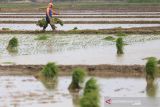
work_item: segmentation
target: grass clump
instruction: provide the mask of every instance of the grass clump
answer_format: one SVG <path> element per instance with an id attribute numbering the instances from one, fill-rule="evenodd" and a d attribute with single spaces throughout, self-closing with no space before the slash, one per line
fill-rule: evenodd
<path id="1" fill-rule="evenodd" d="M 114 41 L 115 39 L 115 38 L 111 36 L 108 36 L 103 39 L 110 41 Z"/>
<path id="2" fill-rule="evenodd" d="M 47 26 L 47 23 L 45 19 L 44 18 L 40 20 L 39 19 L 36 25 L 40 27 L 44 27 Z"/>
<path id="3" fill-rule="evenodd" d="M 61 24 L 59 25 L 63 26 L 63 21 L 58 18 L 53 18 L 50 23 L 53 25 L 51 26 L 54 26 L 56 28 L 55 24 Z M 48 24 L 44 18 L 40 20 L 39 19 L 36 25 L 40 27 L 46 27 Z"/>
<path id="4" fill-rule="evenodd" d="M 147 83 L 149 82 L 153 82 L 155 79 L 157 71 L 157 60 L 154 58 L 150 58 L 147 62 L 145 68 L 146 73 L 146 77 Z"/>
<path id="5" fill-rule="evenodd" d="M 49 37 L 45 35 L 41 35 L 36 38 L 34 39 L 37 40 L 47 40 Z"/>
<path id="6" fill-rule="evenodd" d="M 84 91 L 84 95 L 86 95 L 88 93 L 93 92 L 98 93 L 99 92 L 99 88 L 97 84 L 97 82 L 94 78 L 90 78 L 92 79 L 89 79 L 86 83 Z"/>
<path id="7" fill-rule="evenodd" d="M 64 25 L 62 20 L 61 20 L 58 18 L 53 18 L 53 22 L 56 24 L 60 24 L 62 27 Z"/>
<path id="8" fill-rule="evenodd" d="M 18 43 L 18 39 L 16 37 L 12 37 L 14 38 L 10 39 L 9 44 L 8 42 L 7 50 L 11 52 L 17 52 Z"/>
<path id="9" fill-rule="evenodd" d="M 80 84 L 83 83 L 86 75 L 86 71 L 84 69 L 80 68 L 77 68 L 73 70 L 72 79 L 72 81 L 69 87 L 70 90 L 77 90 L 78 88 L 78 91 L 81 87 Z"/>
<path id="10" fill-rule="evenodd" d="M 55 79 L 57 77 L 59 69 L 58 71 L 58 69 L 57 65 L 54 63 L 51 62 L 49 63 L 48 64 L 44 66 L 43 70 L 41 72 L 44 77 L 51 79 Z"/>
<path id="11" fill-rule="evenodd" d="M 10 28 L 2 28 L 2 30 L 6 31 L 10 30 Z"/>
<path id="12" fill-rule="evenodd" d="M 99 105 L 100 99 L 99 88 L 97 84 L 97 82 L 94 78 L 90 78 L 92 79 L 88 80 L 85 86 L 84 92 L 83 96 L 80 101 L 80 107 L 101 107 Z"/>
<path id="13" fill-rule="evenodd" d="M 78 27 L 75 27 L 72 29 L 73 31 L 78 30 Z"/>
<path id="14" fill-rule="evenodd" d="M 127 34 L 122 32 L 118 32 L 116 35 L 116 36 L 121 37 L 127 36 Z"/>
<path id="15" fill-rule="evenodd" d="M 116 41 L 117 53 L 118 54 L 123 54 L 124 53 L 123 50 L 124 45 L 123 40 L 122 38 L 118 38 Z"/>
<path id="16" fill-rule="evenodd" d="M 151 60 L 149 59 L 157 60 L 155 57 L 147 57 L 142 60 Z"/>

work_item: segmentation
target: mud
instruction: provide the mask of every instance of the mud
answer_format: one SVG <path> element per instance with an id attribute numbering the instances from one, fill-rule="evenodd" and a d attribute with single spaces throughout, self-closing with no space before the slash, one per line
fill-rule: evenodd
<path id="1" fill-rule="evenodd" d="M 9 31 L 0 30 L 0 34 L 7 34 L 7 33 L 11 34 L 9 33 L 14 34 L 39 34 L 44 33 L 48 34 L 46 33 L 62 34 L 115 34 L 119 32 L 123 32 L 129 34 L 159 34 L 160 32 L 160 26 L 156 27 L 143 27 L 127 28 L 119 28 L 107 29 L 91 30 L 80 30 L 72 31 L 74 30 L 66 31 L 59 30 L 55 31 L 49 31 L 43 32 L 45 31 L 41 31 L 35 30 L 37 31 L 33 31 L 25 30 L 27 31 L 21 30 L 7 30 Z"/>
<path id="2" fill-rule="evenodd" d="M 60 73 L 58 74 L 63 75 L 71 75 L 73 69 L 79 67 L 86 69 L 89 75 L 108 76 L 121 77 L 143 77 L 144 75 L 144 66 L 140 65 L 109 65 L 105 64 L 107 65 L 60 65 L 59 67 Z M 3 75 L 35 75 L 42 70 L 42 69 L 44 65 L 4 65 L 0 65 L 0 73 L 1 77 Z"/>

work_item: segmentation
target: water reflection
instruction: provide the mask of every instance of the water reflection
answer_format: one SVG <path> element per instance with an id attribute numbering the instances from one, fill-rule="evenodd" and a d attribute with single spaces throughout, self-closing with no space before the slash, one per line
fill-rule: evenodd
<path id="1" fill-rule="evenodd" d="M 153 82 L 148 82 L 146 88 L 146 92 L 147 96 L 152 97 L 156 97 L 157 96 L 157 92 L 158 88 L 157 84 L 156 84 Z"/>
<path id="2" fill-rule="evenodd" d="M 56 80 L 54 79 L 55 80 L 51 79 L 45 78 L 41 78 L 39 79 L 46 89 L 50 90 L 54 90 L 57 86 L 58 82 L 57 78 Z"/>
<path id="3" fill-rule="evenodd" d="M 74 107 L 80 107 L 79 103 L 80 101 L 80 97 L 79 92 L 70 92 L 71 96 L 72 96 L 72 100 Z"/>
<path id="4" fill-rule="evenodd" d="M 18 48 L 7 48 L 7 50 L 9 54 L 9 55 L 14 56 L 18 55 Z"/>

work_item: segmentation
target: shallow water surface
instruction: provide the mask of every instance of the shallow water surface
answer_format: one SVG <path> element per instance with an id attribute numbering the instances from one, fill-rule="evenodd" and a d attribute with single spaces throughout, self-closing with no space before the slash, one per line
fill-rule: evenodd
<path id="1" fill-rule="evenodd" d="M 160 18 L 60 18 L 61 20 L 66 21 L 160 21 Z M 39 20 L 43 18 L 0 18 L 0 21 L 38 21 Z"/>
<path id="2" fill-rule="evenodd" d="M 149 57 L 155 57 L 160 58 L 160 47 L 159 49 L 160 43 L 160 36 L 158 35 L 131 35 L 124 37 L 123 36 L 125 44 L 124 50 L 125 54 L 121 56 L 117 56 L 115 42 L 113 41 L 108 41 L 103 39 L 107 36 L 112 36 L 116 38 L 118 38 L 114 35 L 80 35 L 76 34 L 58 35 L 60 34 L 52 35 L 50 34 L 46 35 L 48 38 L 48 40 L 36 40 L 36 38 L 41 35 L 25 34 L 14 34 L 16 35 L 8 34 L 4 34 L 0 36 L 0 53 L 1 57 L 0 58 L 0 62 L 1 64 L 5 64 L 7 62 L 12 62 L 16 64 L 45 64 L 48 62 L 55 62 L 58 64 L 64 64 L 68 65 L 73 64 L 73 65 L 78 64 L 118 64 L 145 64 L 146 60 L 143 60 L 144 58 Z M 18 38 L 19 42 L 18 52 L 16 53 L 11 53 L 6 50 L 7 45 L 9 40 L 14 36 Z"/>
<path id="3" fill-rule="evenodd" d="M 29 107 L 27 106 L 34 107 L 38 107 L 36 106 L 43 107 L 52 107 L 59 106 L 64 107 L 62 106 L 69 107 L 77 107 L 79 98 L 82 96 L 83 90 L 78 93 L 71 93 L 68 91 L 68 87 L 71 82 L 71 77 L 69 76 L 60 76 L 56 84 L 51 87 L 53 88 L 46 88 L 48 87 L 45 83 L 44 81 L 38 80 L 35 77 L 31 76 L 0 76 L 0 85 L 1 83 L 0 90 L 1 90 L 0 97 L 0 101 L 4 103 L 0 103 L 0 107 Z M 151 95 L 146 91 L 146 84 L 145 79 L 141 78 L 109 78 L 95 77 L 97 80 L 100 87 L 101 103 L 101 107 L 103 107 L 104 102 L 104 97 L 108 96 L 113 97 L 134 97 L 141 98 L 141 97 L 149 100 L 150 97 L 147 95 Z M 155 101 L 158 101 L 156 100 L 160 95 L 159 82 L 159 78 L 156 82 L 156 94 L 151 97 L 155 97 Z"/>
<path id="4" fill-rule="evenodd" d="M 76 27 L 80 30 L 88 30 L 86 29 L 91 30 L 106 29 L 110 29 L 119 27 L 124 28 L 140 27 L 156 27 L 160 26 L 160 24 L 64 24 L 64 26 L 56 25 L 58 31 L 59 30 L 65 30 L 65 31 L 74 29 L 74 27 Z M 37 30 L 41 30 L 44 28 L 41 28 L 35 24 L 0 24 L 0 29 L 5 28 L 10 28 L 12 30 L 29 30 L 33 31 Z M 50 25 L 49 25 L 46 30 L 51 30 L 51 29 Z"/>

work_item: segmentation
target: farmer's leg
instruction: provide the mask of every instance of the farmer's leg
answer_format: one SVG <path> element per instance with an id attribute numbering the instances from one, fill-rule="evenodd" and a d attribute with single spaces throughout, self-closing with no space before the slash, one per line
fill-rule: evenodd
<path id="1" fill-rule="evenodd" d="M 50 23 L 50 25 L 53 31 L 54 29 L 55 31 L 56 27 L 53 23 Z"/>
<path id="2" fill-rule="evenodd" d="M 43 28 L 44 32 L 48 26 L 48 21 L 45 26 Z"/>
<path id="3" fill-rule="evenodd" d="M 46 16 L 46 24 L 43 28 L 44 32 L 48 26 L 48 25 L 50 22 L 49 18 Z"/>

